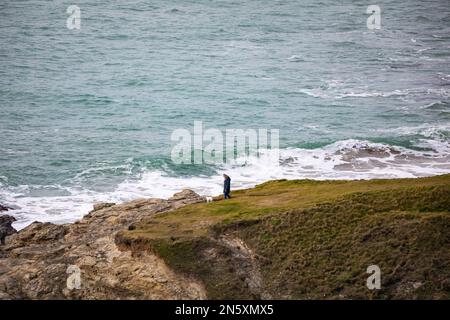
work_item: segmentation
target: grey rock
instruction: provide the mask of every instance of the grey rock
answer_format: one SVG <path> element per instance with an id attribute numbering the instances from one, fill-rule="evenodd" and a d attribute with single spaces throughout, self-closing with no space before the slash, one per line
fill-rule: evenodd
<path id="1" fill-rule="evenodd" d="M 11 208 L 5 206 L 0 204 L 0 212 L 5 211 L 11 210 Z"/>
<path id="2" fill-rule="evenodd" d="M 5 244 L 5 238 L 17 232 L 12 226 L 12 223 L 17 220 L 13 217 L 8 215 L 4 215 L 0 216 L 0 244 L 3 245 Z"/>
<path id="3" fill-rule="evenodd" d="M 102 209 L 110 207 L 115 205 L 115 203 L 97 203 L 93 205 L 93 211 L 97 211 Z"/>

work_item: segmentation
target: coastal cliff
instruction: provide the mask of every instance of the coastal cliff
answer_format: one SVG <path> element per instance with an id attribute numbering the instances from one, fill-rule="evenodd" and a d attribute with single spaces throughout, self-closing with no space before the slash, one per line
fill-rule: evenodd
<path id="1" fill-rule="evenodd" d="M 133 223 L 153 216 L 161 212 L 166 212 L 188 204 L 196 203 L 204 200 L 193 192 L 186 190 L 167 200 L 157 199 L 140 199 L 117 205 L 110 203 L 96 204 L 93 210 L 79 221 L 72 224 L 59 225 L 35 222 L 18 233 L 7 238 L 6 246 L 0 246 L 0 299 L 198 299 L 205 298 L 205 293 L 201 284 L 194 279 L 177 274 L 170 270 L 160 258 L 147 252 L 137 253 L 119 249 L 115 242 L 115 235 L 118 231 L 125 230 Z M 70 272 L 69 265 L 80 269 L 80 288 L 68 289 L 67 282 Z"/>
<path id="2" fill-rule="evenodd" d="M 184 190 L 169 199 L 141 199 L 121 204 L 96 204 L 91 212 L 73 224 L 58 225 L 37 222 L 6 238 L 6 244 L 0 247 L 0 299 L 275 299 L 450 299 L 450 174 L 428 178 L 410 179 L 344 181 L 281 180 L 268 182 L 251 189 L 235 191 L 228 201 L 217 197 L 213 203 L 205 203 L 204 199 L 190 190 Z M 367 269 L 369 265 L 378 265 L 381 271 L 381 289 L 369 290 L 366 285 Z M 79 271 L 80 287 L 74 288 L 67 284 L 74 266 Z"/>

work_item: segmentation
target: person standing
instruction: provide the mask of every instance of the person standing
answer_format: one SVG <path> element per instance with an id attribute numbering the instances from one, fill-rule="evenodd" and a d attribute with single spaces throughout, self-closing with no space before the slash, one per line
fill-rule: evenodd
<path id="1" fill-rule="evenodd" d="M 231 179 L 228 175 L 224 174 L 223 173 L 224 181 L 224 189 L 223 191 L 224 195 L 224 199 L 230 199 L 231 181 Z"/>

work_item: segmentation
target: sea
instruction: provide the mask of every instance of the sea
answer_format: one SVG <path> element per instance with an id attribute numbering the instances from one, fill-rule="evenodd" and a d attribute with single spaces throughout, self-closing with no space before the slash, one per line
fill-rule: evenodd
<path id="1" fill-rule="evenodd" d="M 232 190 L 246 188 L 274 179 L 354 179 L 413 178 L 450 173 L 450 4 L 448 0 L 368 1 L 340 0 L 77 0 L 1 0 L 0 5 L 0 204 L 13 208 L 7 213 L 16 217 L 15 227 L 21 229 L 35 221 L 62 223 L 74 222 L 90 211 L 95 202 L 122 202 L 139 198 L 167 198 L 186 187 L 204 195 L 221 194 L 224 172 L 231 176 Z M 193 131 L 194 121 L 202 121 L 204 128 L 279 130 L 278 163 L 255 157 L 243 163 L 175 164 L 170 155 L 176 143 L 171 138 L 175 129 Z M 367 12 L 370 4 L 378 9 Z"/>

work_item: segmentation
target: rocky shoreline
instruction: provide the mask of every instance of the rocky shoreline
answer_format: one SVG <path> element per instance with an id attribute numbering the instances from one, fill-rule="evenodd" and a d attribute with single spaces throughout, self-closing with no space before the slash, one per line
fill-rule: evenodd
<path id="1" fill-rule="evenodd" d="M 450 253 L 448 249 L 450 229 L 450 175 L 411 179 L 349 180 L 326 181 L 304 180 L 273 180 L 249 189 L 234 191 L 231 200 L 206 203 L 205 198 L 190 190 L 184 190 L 167 199 L 139 199 L 121 204 L 99 203 L 79 221 L 63 225 L 35 222 L 16 233 L 11 226 L 13 219 L 4 211 L 0 216 L 0 231 L 6 237 L 4 245 L 0 245 L 0 299 L 448 299 L 450 295 Z M 382 271 L 382 289 L 373 291 L 366 286 L 368 266 L 377 265 Z"/>
<path id="2" fill-rule="evenodd" d="M 0 299 L 200 299 L 205 298 L 205 291 L 200 283 L 188 277 L 176 274 L 159 258 L 149 252 L 133 253 L 117 246 L 115 240 L 116 233 L 131 228 L 133 224 L 162 212 L 170 211 L 186 205 L 205 201 L 202 197 L 190 190 L 183 190 L 167 200 L 159 199 L 140 199 L 121 204 L 103 203 L 94 205 L 94 209 L 80 220 L 71 224 L 57 225 L 50 223 L 35 222 L 17 233 L 7 236 L 5 245 L 0 246 Z M 74 270 L 79 270 L 80 288 L 73 288 L 69 282 Z"/>

